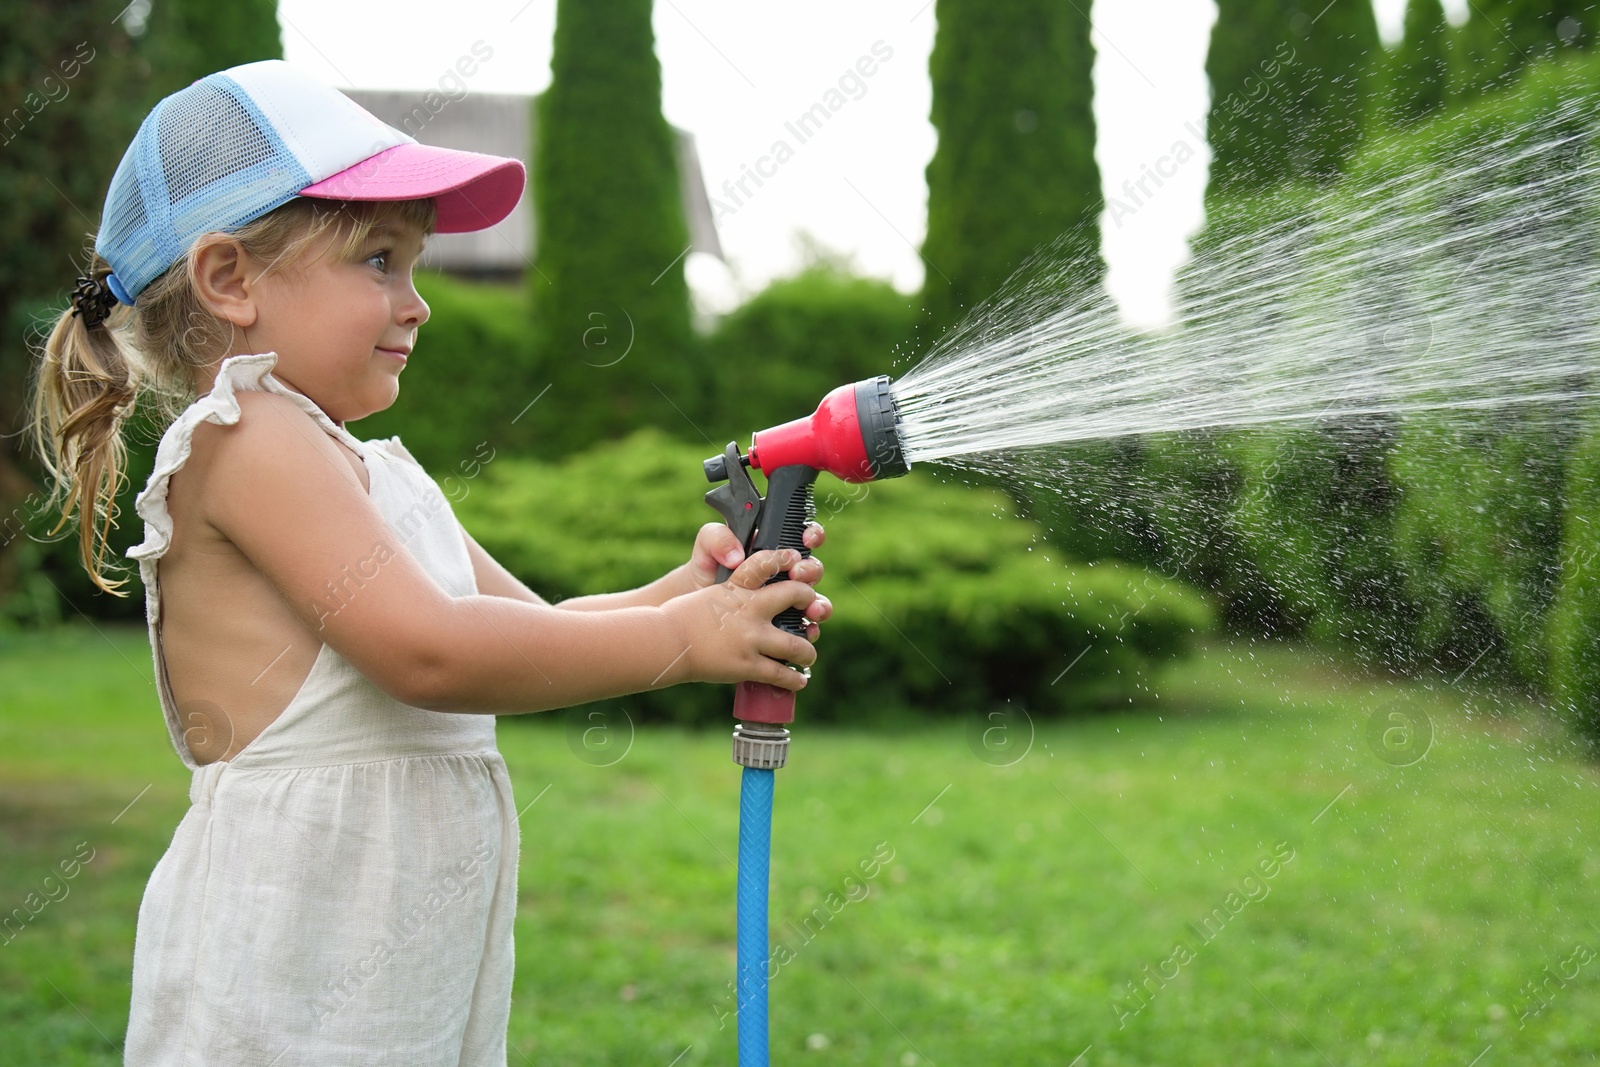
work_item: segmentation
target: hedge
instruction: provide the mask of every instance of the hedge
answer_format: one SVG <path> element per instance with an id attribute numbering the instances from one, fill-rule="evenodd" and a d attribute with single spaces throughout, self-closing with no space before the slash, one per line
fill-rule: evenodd
<path id="1" fill-rule="evenodd" d="M 1575 450 L 1567 477 L 1567 500 L 1559 586 L 1548 624 L 1552 691 L 1567 707 L 1572 720 L 1595 752 L 1600 754 L 1600 406 L 1588 413 L 1584 436 Z"/>
<path id="2" fill-rule="evenodd" d="M 529 408 L 550 380 L 542 374 L 529 328 L 531 302 L 525 286 L 466 282 L 432 270 L 418 270 L 414 278 L 419 292 L 430 308 L 430 319 L 419 329 L 417 345 L 401 376 L 399 395 L 394 406 L 348 425 L 356 436 L 368 440 L 400 434 L 411 452 L 429 469 L 455 469 L 460 461 L 473 457 L 480 442 L 486 441 L 498 452 L 524 449 L 532 437 L 559 429 L 558 404 L 543 405 L 548 395 Z"/>
<path id="3" fill-rule="evenodd" d="M 1220 593 L 1230 621 L 1249 621 L 1235 606 L 1253 601 L 1263 612 L 1259 631 L 1294 632 L 1405 667 L 1432 664 L 1496 673 L 1538 688 L 1547 686 L 1558 631 L 1549 620 L 1573 513 L 1566 501 L 1576 430 L 1569 413 L 1546 407 L 1476 415 L 1424 413 L 1378 419 L 1341 430 L 1310 426 L 1217 434 L 1211 446 L 1198 449 L 1149 444 L 1143 481 L 1170 484 L 1172 503 L 1151 513 L 1168 538 L 1181 539 L 1183 522 L 1220 532 L 1221 553 L 1201 552 L 1183 575 Z M 1435 257 L 1429 275 L 1479 269 L 1536 241 L 1548 246 L 1595 225 L 1591 195 L 1513 199 L 1519 218 L 1505 218 L 1506 192 L 1582 164 L 1595 150 L 1590 102 L 1600 101 L 1600 60 L 1590 57 L 1534 65 L 1513 89 L 1365 141 L 1345 180 L 1324 195 L 1304 186 L 1282 185 L 1257 198 L 1228 200 L 1200 237 L 1180 290 L 1185 319 L 1216 311 L 1232 276 L 1215 268 L 1249 248 L 1265 268 L 1288 247 L 1315 260 L 1353 253 L 1386 263 L 1397 250 Z M 1395 325 L 1404 326 L 1437 301 L 1436 292 L 1362 291 L 1373 283 L 1329 270 L 1323 283 L 1263 305 L 1259 321 L 1225 323 L 1236 334 L 1267 327 L 1273 317 L 1327 314 L 1341 303 L 1396 309 Z M 1347 224 L 1388 183 L 1429 194 L 1376 236 Z M 1572 346 L 1571 332 L 1592 306 L 1586 293 L 1551 285 L 1543 296 L 1549 344 Z M 1456 236 L 1489 221 L 1518 224 L 1517 238 L 1411 247 L 1405 234 L 1425 216 Z M 1580 134 L 1567 157 L 1516 155 L 1557 131 Z M 1438 344 L 1458 343 L 1463 330 L 1493 331 L 1495 323 L 1428 322 Z M 1587 265 L 1593 251 L 1565 240 L 1546 274 Z M 1237 598 L 1253 589 L 1259 577 L 1269 596 Z"/>
<path id="4" fill-rule="evenodd" d="M 839 385 L 882 374 L 897 376 L 896 362 L 909 359 L 917 312 L 915 300 L 882 281 L 857 277 L 826 265 L 815 265 L 790 278 L 778 279 L 720 322 L 709 341 L 714 380 L 709 412 L 700 428 L 719 445 L 735 439 L 746 445 L 752 432 L 811 413 L 826 393 Z"/>

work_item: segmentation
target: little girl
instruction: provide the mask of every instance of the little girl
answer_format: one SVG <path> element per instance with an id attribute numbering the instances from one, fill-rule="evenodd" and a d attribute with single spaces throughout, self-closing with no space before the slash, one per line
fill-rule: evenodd
<path id="1" fill-rule="evenodd" d="M 702 527 L 687 563 L 641 589 L 548 605 L 500 566 L 461 528 L 442 492 L 396 437 L 363 442 L 344 425 L 390 406 L 428 311 L 410 278 L 428 233 L 478 231 L 507 217 L 524 192 L 520 161 L 422 145 L 286 63 L 274 59 L 217 72 L 164 99 L 148 114 L 112 179 L 89 270 L 41 352 L 33 410 L 36 447 L 79 518 L 81 559 L 100 588 L 123 596 L 99 569 L 125 452 L 119 432 L 137 397 L 153 394 L 171 419 L 138 506 L 146 539 L 127 553 L 140 562 L 159 701 L 177 754 L 193 772 L 189 809 L 150 879 L 138 913 L 125 1063 L 143 1065 L 505 1064 L 517 898 L 518 812 L 495 737 L 495 714 L 546 710 L 687 681 L 758 680 L 797 690 L 815 649 L 769 623 L 785 607 L 804 610 L 811 642 L 832 608 L 813 591 L 822 566 L 793 552 L 743 554 L 725 525 Z M 726 585 L 715 584 L 718 563 L 736 568 Z M 474 358 L 422 349 L 417 358 Z"/>

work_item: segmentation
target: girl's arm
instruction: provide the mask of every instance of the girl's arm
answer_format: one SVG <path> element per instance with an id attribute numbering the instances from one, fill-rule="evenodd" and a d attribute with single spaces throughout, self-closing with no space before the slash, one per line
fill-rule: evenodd
<path id="1" fill-rule="evenodd" d="M 698 532 L 690 560 L 647 585 L 629 591 L 576 597 L 559 602 L 558 607 L 569 610 L 605 610 L 619 607 L 659 606 L 676 597 L 697 591 L 715 583 L 718 565 L 734 568 L 743 560 L 743 552 L 738 540 L 724 523 L 708 521 Z M 788 572 L 791 578 L 815 586 L 822 576 L 823 568 L 821 561 L 808 557 Z M 814 550 L 823 544 L 826 536 L 820 524 L 812 523 L 805 528 L 803 539 L 808 549 Z M 818 621 L 826 620 L 829 609 L 825 598 L 819 597 L 820 606 L 807 616 Z"/>
<path id="2" fill-rule="evenodd" d="M 710 521 L 699 530 L 690 560 L 647 585 L 628 591 L 573 597 L 552 605 L 563 610 L 609 610 L 622 607 L 659 606 L 672 599 L 714 583 L 718 563 L 736 566 L 743 556 L 737 540 L 725 524 Z M 461 526 L 461 533 L 467 544 L 480 594 L 504 597 L 540 604 L 548 603 L 500 564 Z M 808 557 L 789 572 L 791 578 L 815 586 L 822 576 L 823 566 L 820 560 Z M 814 550 L 825 542 L 825 532 L 819 524 L 811 523 L 805 530 L 803 538 L 807 548 Z M 818 622 L 825 621 L 832 609 L 825 597 L 818 597 L 818 605 L 808 612 L 808 618 Z"/>
<path id="3" fill-rule="evenodd" d="M 498 596 L 538 604 L 547 604 L 545 600 L 518 579 L 482 548 L 458 520 L 458 526 L 466 543 L 473 566 L 478 592 L 482 595 Z"/>
<path id="4" fill-rule="evenodd" d="M 805 680 L 778 661 L 807 666 L 816 658 L 811 642 L 771 626 L 771 618 L 788 606 L 805 611 L 818 599 L 809 584 L 790 580 L 764 586 L 765 579 L 798 563 L 797 553 L 759 553 L 740 564 L 730 581 L 679 595 L 664 603 L 595 611 L 566 611 L 538 602 L 491 595 L 451 598 L 400 542 L 329 436 L 287 397 L 244 391 L 238 423 L 221 427 L 205 485 L 198 487 L 207 520 L 267 578 L 308 629 L 385 692 L 407 704 L 439 711 L 513 713 L 563 707 L 693 680 L 728 682 L 750 679 L 799 690 Z M 337 582 L 343 595 L 329 601 Z"/>

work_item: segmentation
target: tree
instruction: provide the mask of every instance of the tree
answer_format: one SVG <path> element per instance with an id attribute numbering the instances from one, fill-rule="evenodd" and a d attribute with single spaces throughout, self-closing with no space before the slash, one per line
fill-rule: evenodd
<path id="1" fill-rule="evenodd" d="M 1320 1 L 1303 4 L 1290 0 L 1220 0 L 1205 67 L 1213 90 L 1206 134 L 1213 154 L 1207 198 L 1259 189 L 1290 180 L 1321 182 L 1337 178 L 1360 140 L 1372 67 L 1381 50 L 1371 0 L 1333 0 L 1325 8 Z"/>
<path id="2" fill-rule="evenodd" d="M 111 176 L 143 117 L 150 70 L 124 0 L 67 3 L 27 0 L 9 18 L 0 39 L 0 98 L 8 102 L 0 118 L 0 195 L 7 207 L 0 215 L 0 421 L 0 617 L 36 622 L 54 620 L 70 609 L 60 602 L 63 594 L 80 607 L 107 601 L 136 616 L 143 604 L 99 597 L 78 562 L 74 539 L 39 542 L 57 519 L 43 505 L 50 492 L 25 432 L 33 355 L 30 349 L 65 306 L 76 275 L 86 267 L 85 248 L 97 225 Z M 132 513 L 131 497 L 138 487 L 130 486 L 117 501 L 123 515 Z"/>
<path id="3" fill-rule="evenodd" d="M 1096 160 L 1091 75 L 1095 53 L 1090 40 L 1089 5 L 1029 0 L 938 0 L 938 31 L 929 64 L 933 85 L 932 122 L 938 132 L 938 147 L 926 171 L 929 195 L 924 302 L 934 332 L 954 323 L 964 310 L 990 296 L 1038 246 L 1062 235 L 1062 250 L 1081 282 L 1098 282 L 1105 272 L 1099 244 L 1098 217 L 1103 203 Z"/>
<path id="4" fill-rule="evenodd" d="M 1440 110 L 1445 104 L 1449 89 L 1449 30 L 1440 0 L 1408 0 L 1405 11 L 1403 37 L 1393 57 L 1390 97 L 1393 117 L 1399 124 L 1418 121 Z"/>
<path id="5" fill-rule="evenodd" d="M 541 373 L 550 386 L 549 403 L 561 407 L 558 434 L 532 441 L 533 450 L 550 456 L 599 438 L 619 436 L 647 423 L 681 435 L 703 405 L 707 382 L 697 360 L 682 260 L 690 242 L 681 204 L 674 135 L 661 113 L 661 76 L 653 44 L 650 0 L 624 0 L 603 4 L 559 0 L 555 30 L 551 88 L 539 99 L 533 181 L 538 254 L 531 280 Z M 529 401 L 545 383 L 527 382 Z"/>
<path id="6" fill-rule="evenodd" d="M 1567 48 L 1589 48 L 1600 28 L 1600 12 L 1590 0 L 1473 0 L 1467 22 L 1462 28 L 1462 40 L 1469 62 L 1465 64 L 1465 83 L 1459 88 L 1464 95 L 1475 95 L 1508 84 L 1525 65 Z"/>
<path id="7" fill-rule="evenodd" d="M 144 23 L 126 0 L 89 0 L 66 4 L 27 0 L 0 36 L 0 98 L 17 103 L 0 118 L 0 194 L 8 205 L 0 227 L 0 411 L 6 425 L 0 449 L 0 616 L 35 622 L 60 617 L 62 595 L 80 607 L 138 618 L 144 603 L 97 595 L 77 559 L 74 538 L 61 534 L 42 541 L 59 516 L 43 515 L 44 476 L 23 435 L 32 355 L 27 346 L 65 305 L 76 274 L 85 268 L 85 246 L 97 228 L 112 174 L 146 114 L 163 97 L 212 71 L 258 59 L 282 57 L 274 0 L 247 0 L 222 6 L 187 0 L 161 0 Z M 126 523 L 155 451 L 130 428 L 128 482 L 117 495 L 116 548 L 139 538 L 138 522 Z"/>
<path id="8" fill-rule="evenodd" d="M 283 58 L 281 30 L 277 19 L 277 0 L 231 0 L 227 4 L 210 0 L 157 0 L 151 8 L 145 44 L 152 70 L 147 106 L 211 73 L 254 61 Z"/>
<path id="9" fill-rule="evenodd" d="M 1594 753 L 1600 753 L 1600 565 L 1600 464 L 1600 408 L 1588 414 L 1583 438 L 1568 460 L 1567 493 L 1561 580 L 1548 623 L 1552 691 L 1569 708 L 1573 725 Z"/>

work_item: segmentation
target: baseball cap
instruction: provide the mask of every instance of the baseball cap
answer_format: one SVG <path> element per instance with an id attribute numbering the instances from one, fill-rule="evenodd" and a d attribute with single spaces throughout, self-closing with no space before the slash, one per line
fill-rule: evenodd
<path id="1" fill-rule="evenodd" d="M 525 191 L 526 167 L 517 159 L 427 145 L 376 118 L 345 95 L 283 60 L 262 60 L 215 72 L 162 99 L 146 116 L 112 177 L 95 249 L 114 269 L 107 281 L 120 303 L 128 304 L 180 257 L 199 234 L 236 229 L 297 196 L 360 201 L 391 201 L 435 197 L 438 233 L 468 232 L 491 227 L 509 215 Z"/>

